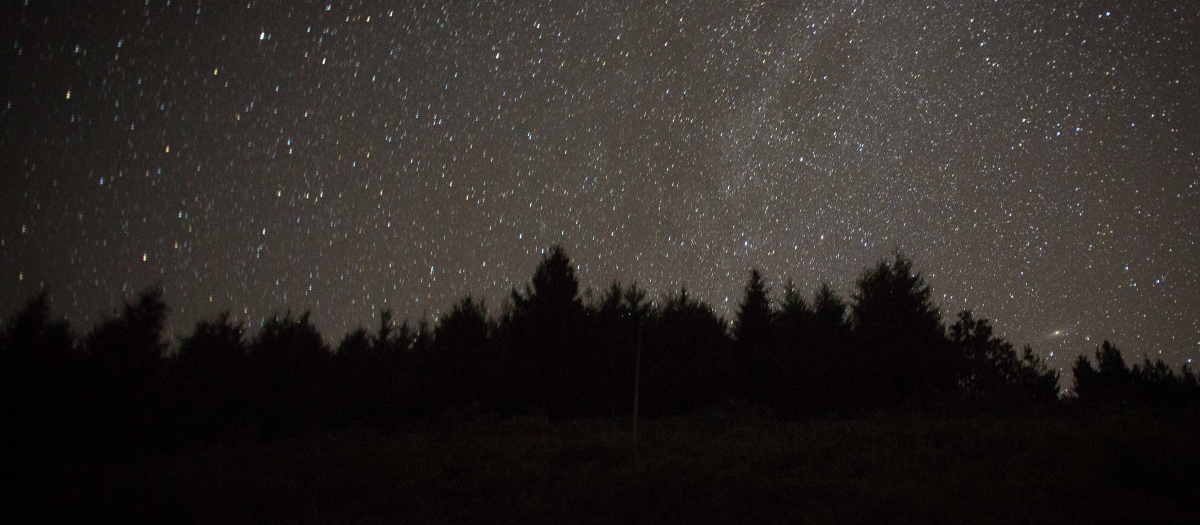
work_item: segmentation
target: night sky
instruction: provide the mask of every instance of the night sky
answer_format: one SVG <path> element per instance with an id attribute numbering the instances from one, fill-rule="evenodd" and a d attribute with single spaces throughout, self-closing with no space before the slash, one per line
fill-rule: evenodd
<path id="1" fill-rule="evenodd" d="M 1193 1 L 1036 3 L 1007 1 L 922 4 L 915 2 L 552 2 L 366 3 L 145 1 L 119 6 L 37 1 L 2 8 L 0 52 L 0 312 L 6 317 L 43 286 L 80 333 L 111 312 L 121 299 L 160 282 L 172 311 L 172 333 L 181 336 L 197 320 L 227 309 L 255 328 L 276 312 L 309 310 L 330 342 L 389 307 L 401 318 L 433 317 L 470 292 L 497 313 L 508 291 L 527 282 L 546 247 L 560 242 L 575 261 L 584 287 L 636 282 L 656 296 L 686 287 L 730 318 L 752 266 L 761 269 L 777 295 L 787 277 L 807 291 L 827 280 L 845 296 L 863 268 L 900 250 L 916 262 L 948 316 L 971 307 L 1019 346 L 1029 342 L 1058 368 L 1109 338 L 1133 361 L 1144 353 L 1175 366 L 1200 357 L 1200 91 L 1200 5 Z"/>

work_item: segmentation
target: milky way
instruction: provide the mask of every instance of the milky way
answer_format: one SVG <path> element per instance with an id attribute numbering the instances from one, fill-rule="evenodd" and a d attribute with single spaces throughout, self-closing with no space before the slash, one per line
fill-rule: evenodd
<path id="1" fill-rule="evenodd" d="M 235 5 L 153 0 L 117 7 L 36 1 L 4 8 L 0 97 L 0 206 L 0 308 L 6 316 L 43 286 L 78 330 L 85 330 L 130 294 L 160 282 L 172 311 L 172 332 L 180 336 L 198 319 L 227 309 L 254 327 L 278 310 L 308 310 L 331 341 L 389 307 L 402 318 L 434 317 L 468 292 L 484 299 L 495 314 L 508 291 L 527 282 L 544 249 L 559 242 L 575 260 L 584 287 L 636 282 L 656 295 L 686 287 L 730 317 L 751 267 L 762 269 L 776 293 L 788 277 L 807 290 L 827 281 L 846 296 L 862 268 L 900 250 L 923 272 L 948 316 L 967 307 L 990 319 L 1016 344 L 1030 343 L 1057 367 L 1110 338 L 1131 357 L 1160 357 L 1175 366 L 1200 356 L 1200 139 L 1200 89 L 1196 64 L 1200 9 L 1195 2 L 1034 4 L 1010 1 L 924 4 L 912 2 L 611 3 L 591 2 L 352 3 L 252 2 Z"/>

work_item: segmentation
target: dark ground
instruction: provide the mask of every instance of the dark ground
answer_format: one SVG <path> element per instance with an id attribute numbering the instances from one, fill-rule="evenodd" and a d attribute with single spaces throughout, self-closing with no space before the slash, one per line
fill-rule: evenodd
<path id="1" fill-rule="evenodd" d="M 632 444 L 628 421 L 590 420 L 551 422 L 539 417 L 504 419 L 481 417 L 462 422 L 415 426 L 389 433 L 360 428 L 305 436 L 288 442 L 260 443 L 245 435 L 178 449 L 107 454 L 104 458 L 37 461 L 6 499 L 4 514 L 34 511 L 41 521 L 91 522 L 98 519 L 212 523 L 499 523 L 671 523 L 1200 523 L 1200 414 L 1125 412 L 975 417 L 890 416 L 785 422 L 756 417 L 695 416 L 641 423 L 637 445 Z"/>

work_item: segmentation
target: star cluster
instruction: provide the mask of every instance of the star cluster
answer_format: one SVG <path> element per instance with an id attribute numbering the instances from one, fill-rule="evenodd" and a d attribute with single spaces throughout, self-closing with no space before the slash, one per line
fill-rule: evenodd
<path id="1" fill-rule="evenodd" d="M 862 268 L 899 250 L 915 260 L 948 316 L 970 307 L 1019 345 L 1028 342 L 1060 368 L 1104 339 L 1176 366 L 1200 355 L 1200 158 L 1200 78 L 1195 63 L 1200 7 L 1191 2 L 1118 3 L 710 2 L 270 2 L 212 5 L 196 1 L 148 0 L 119 7 L 32 2 L 4 8 L 0 97 L 0 283 L 0 308 L 9 313 L 43 286 L 79 330 L 91 325 L 126 295 L 160 283 L 173 310 L 173 332 L 180 336 L 199 318 L 227 309 L 254 327 L 279 310 L 309 310 L 330 339 L 388 309 L 411 320 L 436 315 L 470 292 L 497 311 L 508 291 L 526 282 L 545 247 L 559 242 L 575 260 L 584 287 L 635 282 L 657 295 L 686 287 L 729 317 L 751 267 L 762 269 L 777 293 L 788 277 L 807 290 L 827 280 L 846 295 Z"/>

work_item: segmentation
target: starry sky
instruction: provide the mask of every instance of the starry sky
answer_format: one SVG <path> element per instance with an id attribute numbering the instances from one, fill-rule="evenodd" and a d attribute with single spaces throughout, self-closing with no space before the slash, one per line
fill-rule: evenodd
<path id="1" fill-rule="evenodd" d="M 1200 75 L 1197 69 L 1200 5 L 1191 1 L 1048 3 L 989 1 L 949 3 L 825 1 L 735 2 L 218 2 L 146 0 L 121 5 L 40 1 L 7 2 L 0 16 L 0 178 L 0 312 L 7 316 L 43 287 L 80 332 L 135 292 L 160 283 L 172 308 L 171 331 L 182 336 L 196 320 L 226 310 L 255 327 L 278 310 L 309 310 L 330 342 L 389 307 L 401 318 L 433 317 L 470 292 L 496 312 L 508 291 L 527 282 L 545 248 L 559 242 L 575 260 L 584 287 L 636 282 L 656 296 L 686 287 L 727 317 L 733 314 L 751 266 L 762 270 L 777 294 L 788 277 L 808 291 L 827 281 L 846 296 L 863 268 L 900 250 L 916 262 L 948 316 L 971 307 L 1017 345 L 1030 344 L 1059 368 L 1109 338 L 1132 360 L 1144 354 L 1176 366 L 1200 356 Z"/>

